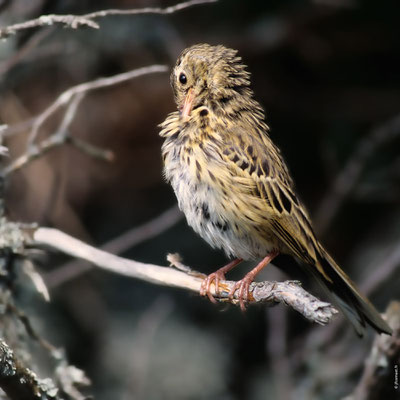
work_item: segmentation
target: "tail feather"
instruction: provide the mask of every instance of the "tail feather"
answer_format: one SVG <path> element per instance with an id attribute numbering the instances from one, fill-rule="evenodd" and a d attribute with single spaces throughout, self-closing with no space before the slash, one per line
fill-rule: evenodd
<path id="1" fill-rule="evenodd" d="M 311 268 L 318 281 L 323 284 L 334 304 L 339 308 L 352 324 L 360 337 L 364 335 L 366 328 L 366 324 L 370 325 L 379 333 L 391 334 L 392 330 L 369 300 L 358 291 L 355 285 L 345 273 L 335 262 L 321 245 L 317 261 L 326 275 L 326 277 L 319 273 L 315 267 Z"/>

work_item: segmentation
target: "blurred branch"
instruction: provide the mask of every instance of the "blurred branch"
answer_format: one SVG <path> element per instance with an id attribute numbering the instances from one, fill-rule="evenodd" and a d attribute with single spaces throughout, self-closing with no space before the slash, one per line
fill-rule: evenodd
<path id="1" fill-rule="evenodd" d="M 3 39 L 15 34 L 19 31 L 30 29 L 37 27 L 49 26 L 53 25 L 57 23 L 62 24 L 73 29 L 76 29 L 81 26 L 88 26 L 92 28 L 98 29 L 99 25 L 95 22 L 82 16 L 72 15 L 59 15 L 52 14 L 48 15 L 43 15 L 35 19 L 11 25 L 0 29 L 0 38 Z"/>
<path id="2" fill-rule="evenodd" d="M 400 360 L 400 302 L 394 301 L 390 303 L 386 313 L 386 320 L 393 329 L 393 335 L 376 335 L 370 354 L 365 363 L 364 371 L 360 381 L 355 390 L 353 395 L 346 397 L 346 400 L 369 400 L 392 399 L 399 398 L 400 392 L 399 376 Z"/>
<path id="3" fill-rule="evenodd" d="M 117 274 L 139 279 L 156 284 L 184 289 L 199 293 L 205 275 L 195 271 L 181 264 L 177 257 L 170 256 L 169 261 L 180 270 L 151 264 L 147 264 L 119 257 L 91 246 L 56 229 L 40 227 L 31 232 L 32 243 L 27 243 L 34 246 L 49 246 L 66 254 L 86 260 L 103 269 Z M 309 320 L 323 325 L 329 322 L 338 311 L 328 303 L 319 300 L 304 290 L 298 282 L 287 281 L 285 282 L 267 282 L 253 283 L 250 287 L 249 303 L 261 302 L 271 305 L 282 303 L 288 305 L 300 313 Z M 218 297 L 215 293 L 215 287 L 211 285 L 211 293 L 221 301 L 237 303 L 237 293 L 232 301 L 228 297 L 230 289 L 234 286 L 235 282 L 229 281 L 221 281 L 219 286 L 220 292 Z"/>
<path id="4" fill-rule="evenodd" d="M 122 10 L 118 9 L 112 9 L 99 11 L 90 13 L 83 15 L 84 18 L 89 19 L 93 19 L 100 18 L 112 15 L 126 15 L 149 14 L 161 14 L 163 15 L 172 14 L 176 12 L 195 5 L 198 5 L 217 2 L 219 0 L 192 0 L 180 3 L 175 5 L 164 8 L 156 7 L 147 7 L 139 9 Z"/>
<path id="5" fill-rule="evenodd" d="M 168 71 L 168 67 L 163 65 L 152 65 L 133 70 L 105 78 L 99 78 L 95 80 L 79 84 L 70 88 L 65 91 L 47 108 L 35 118 L 29 136 L 28 143 L 28 147 L 34 146 L 34 142 L 38 134 L 39 130 L 48 119 L 51 116 L 63 106 L 74 100 L 72 99 L 79 94 L 87 93 L 94 90 L 111 86 L 148 74 L 155 73 L 160 73 Z"/>
<path id="6" fill-rule="evenodd" d="M 183 215 L 177 206 L 173 206 L 155 218 L 137 227 L 131 229 L 101 246 L 100 248 L 105 251 L 116 254 L 121 254 L 134 246 L 158 235 L 170 228 L 182 219 Z M 80 260 L 73 260 L 48 273 L 45 278 L 46 283 L 49 288 L 53 288 L 72 280 L 92 269 L 93 265 L 87 262 Z"/>
<path id="7" fill-rule="evenodd" d="M 27 262 L 33 268 L 32 263 L 23 259 L 27 255 L 25 251 L 26 232 L 33 230 L 36 226 L 29 224 L 12 223 L 3 216 L 0 220 L 0 273 L 1 277 L 0 292 L 0 315 L 1 319 L 0 328 L 0 387 L 8 395 L 8 399 L 26 400 L 35 399 L 58 399 L 83 400 L 87 398 L 80 392 L 82 388 L 91 384 L 84 372 L 69 364 L 63 350 L 55 347 L 40 335 L 34 327 L 29 316 L 16 305 L 14 297 L 19 290 L 15 292 L 15 282 L 19 279 L 21 271 L 26 273 Z M 33 359 L 28 339 L 33 340 L 41 346 L 51 358 L 51 364 L 54 369 L 51 378 L 39 379 L 32 370 L 38 364 Z M 15 354 L 7 344 L 7 340 L 13 343 Z M 31 278 L 33 273 L 38 274 L 34 271 L 30 271 Z M 61 394 L 69 394 L 63 397 Z"/>
<path id="8" fill-rule="evenodd" d="M 107 150 L 100 149 L 79 139 L 70 137 L 68 129 L 74 118 L 78 109 L 80 103 L 86 94 L 94 90 L 115 85 L 143 75 L 154 73 L 166 72 L 169 67 L 162 65 L 153 65 L 133 70 L 105 78 L 101 78 L 74 86 L 68 89 L 58 96 L 54 102 L 40 114 L 32 120 L 32 127 L 29 135 L 28 142 L 27 151 L 3 169 L 2 176 L 5 177 L 16 170 L 20 169 L 31 161 L 39 157 L 45 153 L 65 143 L 71 144 L 89 155 L 98 158 L 109 161 L 113 159 L 113 154 Z M 68 105 L 66 111 L 59 127 L 55 133 L 38 144 L 34 144 L 40 129 L 48 119 L 62 107 Z"/>
<path id="9" fill-rule="evenodd" d="M 38 158 L 54 148 L 67 143 L 74 145 L 82 151 L 87 153 L 91 156 L 106 160 L 112 160 L 112 154 L 110 151 L 99 149 L 94 150 L 92 145 L 87 144 L 84 147 L 81 141 L 78 146 L 76 140 L 69 136 L 69 128 L 76 114 L 78 107 L 84 96 L 84 93 L 79 93 L 73 97 L 67 109 L 59 127 L 54 134 L 44 140 L 37 146 L 32 146 L 27 149 L 26 153 L 15 159 L 11 164 L 4 168 L 2 174 L 3 178 L 7 176 L 11 173 L 23 167 L 30 162 Z"/>
<path id="10" fill-rule="evenodd" d="M 13 313 L 23 325 L 30 338 L 36 341 L 51 354 L 55 353 L 57 350 L 53 345 L 39 335 L 34 328 L 30 320 L 26 314 L 13 304 L 10 301 L 7 305 L 7 309 Z"/>
<path id="11" fill-rule="evenodd" d="M 28 141 L 28 146 L 33 146 L 39 130 L 48 119 L 52 115 L 59 109 L 66 104 L 72 101 L 73 98 L 79 94 L 87 93 L 94 90 L 111 86 L 121 83 L 134 78 L 148 74 L 166 72 L 169 67 L 162 65 L 152 65 L 105 78 L 101 78 L 74 86 L 65 91 L 46 109 L 42 113 L 36 117 L 31 130 Z"/>
<path id="12" fill-rule="evenodd" d="M 351 156 L 342 170 L 336 178 L 321 202 L 315 214 L 315 221 L 321 235 L 326 230 L 347 197 L 354 188 L 368 159 L 374 154 L 381 145 L 393 139 L 400 134 L 400 114 L 393 118 L 382 125 L 372 130 L 365 138 L 361 140 Z"/>
<path id="13" fill-rule="evenodd" d="M 371 271 L 359 284 L 360 291 L 368 296 L 379 288 L 392 277 L 394 277 L 394 273 L 400 266 L 400 245 L 394 245 L 390 250 L 385 257 L 382 257 L 382 261 L 378 264 L 374 261 L 375 268 L 371 269 L 367 264 L 365 269 Z M 322 348 L 330 345 L 332 342 L 338 335 L 346 321 L 343 319 L 337 320 L 326 329 L 322 331 L 311 331 L 308 336 L 308 340 L 309 346 L 315 348 L 317 347 Z"/>
<path id="14" fill-rule="evenodd" d="M 56 113 L 61 108 L 65 106 L 69 103 L 79 94 L 86 94 L 91 91 L 116 85 L 124 82 L 147 74 L 168 72 L 169 68 L 165 65 L 151 65 L 111 76 L 112 77 L 100 78 L 73 86 L 61 93 L 53 103 L 37 116 L 13 125 L 7 126 L 2 132 L 4 137 L 7 137 L 17 133 L 30 127 L 31 128 L 28 148 L 32 147 L 41 127 L 48 121 L 50 117 Z"/>
<path id="15" fill-rule="evenodd" d="M 56 24 L 60 24 L 72 29 L 76 29 L 82 26 L 87 26 L 95 29 L 99 29 L 99 24 L 93 20 L 112 15 L 127 15 L 150 14 L 163 14 L 161 15 L 171 14 L 189 7 L 196 5 L 216 2 L 218 0 L 190 0 L 166 8 L 154 7 L 148 7 L 137 9 L 131 9 L 125 10 L 115 9 L 103 10 L 94 12 L 79 16 L 80 15 L 59 15 L 53 14 L 47 15 L 43 15 L 35 19 L 11 25 L 0 29 L 0 39 L 4 39 L 11 35 L 15 35 L 19 31 L 35 28 L 35 27 L 50 26 Z"/>
<path id="16" fill-rule="evenodd" d="M 268 333 L 266 336 L 266 351 L 270 360 L 270 377 L 275 388 L 276 398 L 281 399 L 289 399 L 294 388 L 292 371 L 293 367 L 291 364 L 291 353 L 289 349 L 288 342 L 289 334 L 290 330 L 289 325 L 289 314 L 287 309 L 273 308 L 264 314 L 267 321 Z M 273 270 L 273 277 L 280 280 L 285 274 L 278 270 Z"/>
<path id="17" fill-rule="evenodd" d="M 400 264 L 400 245 L 395 245 L 390 251 L 390 253 L 371 271 L 360 285 L 360 289 L 367 294 L 372 292 L 376 290 L 385 282 L 389 280 L 393 273 L 399 268 Z"/>
<path id="18" fill-rule="evenodd" d="M 37 32 L 33 35 L 24 43 L 22 47 L 17 50 L 10 58 L 0 63 L 0 76 L 6 73 L 19 62 L 31 52 L 52 32 L 51 28 L 43 30 Z"/>
<path id="19" fill-rule="evenodd" d="M 13 352 L 4 340 L 0 339 L 0 386 L 11 400 L 27 400 L 50 399 L 59 399 L 58 390 L 50 379 L 39 380 L 35 373 L 26 367 L 18 360 L 16 358 Z"/>

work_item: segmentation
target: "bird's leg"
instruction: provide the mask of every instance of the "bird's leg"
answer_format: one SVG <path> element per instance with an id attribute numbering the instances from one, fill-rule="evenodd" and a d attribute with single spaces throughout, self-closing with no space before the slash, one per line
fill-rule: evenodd
<path id="1" fill-rule="evenodd" d="M 216 303 L 215 297 L 211 294 L 210 289 L 212 283 L 214 282 L 216 296 L 220 295 L 219 294 L 219 280 L 225 280 L 225 274 L 231 270 L 243 260 L 241 258 L 237 258 L 221 268 L 207 276 L 202 283 L 200 290 L 200 295 L 203 296 L 207 295 L 207 296 L 211 302 Z"/>
<path id="2" fill-rule="evenodd" d="M 238 297 L 240 305 L 241 310 L 245 312 L 245 302 L 248 302 L 249 294 L 249 287 L 252 282 L 257 274 L 264 268 L 279 254 L 279 250 L 273 250 L 253 269 L 248 273 L 244 277 L 244 278 L 239 281 L 235 283 L 229 294 L 229 298 L 232 300 L 236 291 L 239 290 Z"/>

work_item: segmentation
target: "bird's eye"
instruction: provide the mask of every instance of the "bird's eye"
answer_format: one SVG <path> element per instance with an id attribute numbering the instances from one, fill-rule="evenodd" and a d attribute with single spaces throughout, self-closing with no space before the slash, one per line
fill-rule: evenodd
<path id="1" fill-rule="evenodd" d="M 187 79 L 186 75 L 182 72 L 181 74 L 180 72 L 179 78 L 179 82 L 183 85 L 185 85 L 187 83 Z"/>

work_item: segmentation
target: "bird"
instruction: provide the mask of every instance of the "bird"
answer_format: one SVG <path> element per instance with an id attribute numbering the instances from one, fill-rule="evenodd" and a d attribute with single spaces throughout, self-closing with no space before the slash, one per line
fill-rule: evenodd
<path id="1" fill-rule="evenodd" d="M 353 325 L 358 335 L 362 337 L 368 324 L 379 333 L 391 334 L 391 329 L 368 299 L 360 293 L 346 273 L 341 269 L 319 241 L 315 233 L 308 213 L 296 193 L 294 183 L 280 150 L 271 140 L 263 108 L 255 99 L 250 84 L 250 74 L 235 50 L 224 46 L 203 43 L 194 45 L 184 50 L 178 58 L 170 76 L 170 82 L 177 107 L 160 126 L 160 136 L 164 139 L 161 150 L 164 166 L 164 178 L 171 184 L 188 224 L 207 242 L 214 248 L 221 248 L 232 261 L 208 276 L 202 282 L 200 294 L 215 302 L 215 298 L 211 293 L 211 284 L 215 285 L 215 293 L 219 295 L 219 282 L 225 279 L 225 274 L 244 260 L 262 260 L 235 285 L 228 295 L 231 299 L 238 290 L 239 305 L 244 311 L 249 298 L 249 288 L 258 273 L 280 254 L 291 255 L 322 284 L 334 304 L 340 309 Z"/>

